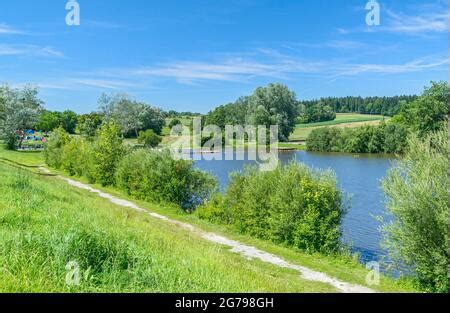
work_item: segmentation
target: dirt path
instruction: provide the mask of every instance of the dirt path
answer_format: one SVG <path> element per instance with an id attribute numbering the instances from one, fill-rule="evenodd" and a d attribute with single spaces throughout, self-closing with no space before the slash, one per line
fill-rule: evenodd
<path id="1" fill-rule="evenodd" d="M 89 185 L 60 176 L 57 176 L 72 186 L 94 193 L 103 198 L 117 205 L 131 209 L 149 215 L 154 218 L 165 221 L 197 234 L 205 240 L 231 248 L 231 251 L 249 259 L 258 259 L 266 263 L 269 263 L 279 267 L 292 269 L 298 271 L 303 279 L 330 284 L 339 291 L 345 293 L 371 293 L 376 292 L 369 288 L 359 285 L 347 283 L 331 277 L 324 273 L 315 271 L 308 268 L 290 263 L 280 257 L 258 249 L 213 233 L 206 232 L 189 224 L 174 220 L 160 214 L 154 213 L 142 208 L 131 202 L 93 188 Z M 50 173 L 47 168 L 41 167 L 40 170 L 46 173 Z"/>

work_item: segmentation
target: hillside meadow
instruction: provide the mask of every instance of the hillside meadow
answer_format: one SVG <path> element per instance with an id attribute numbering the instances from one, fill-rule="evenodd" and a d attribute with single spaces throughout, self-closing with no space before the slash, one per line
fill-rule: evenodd
<path id="1" fill-rule="evenodd" d="M 338 113 L 335 120 L 315 123 L 301 124 L 297 124 L 293 132 L 288 139 L 291 141 L 303 141 L 307 140 L 309 134 L 315 129 L 323 127 L 338 127 L 342 128 L 353 127 L 359 127 L 365 125 L 375 125 L 379 124 L 383 120 L 387 120 L 388 118 L 381 115 L 372 115 L 352 113 Z"/>

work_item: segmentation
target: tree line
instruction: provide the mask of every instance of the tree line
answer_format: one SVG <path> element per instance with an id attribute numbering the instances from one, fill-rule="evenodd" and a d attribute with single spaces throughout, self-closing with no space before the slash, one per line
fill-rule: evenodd
<path id="1" fill-rule="evenodd" d="M 113 95 L 102 94 L 98 101 L 98 111 L 79 115 L 69 109 L 62 112 L 46 110 L 43 106 L 43 102 L 38 98 L 38 89 L 28 86 L 18 90 L 5 85 L 0 87 L 0 138 L 6 141 L 8 148 L 15 149 L 20 145 L 24 138 L 25 131 L 30 129 L 47 133 L 51 132 L 60 127 L 70 134 L 78 134 L 90 137 L 94 136 L 101 125 L 112 120 L 116 121 L 123 137 L 142 137 L 141 142 L 153 147 L 158 140 L 157 136 L 161 135 L 162 129 L 165 125 L 165 121 L 168 116 L 190 116 L 196 114 L 190 112 L 178 113 L 174 111 L 165 112 L 158 108 L 136 100 L 125 94 Z"/>
<path id="2" fill-rule="evenodd" d="M 296 121 L 301 124 L 315 123 L 319 122 L 330 121 L 336 119 L 336 113 L 331 106 L 325 104 L 321 102 L 316 103 L 318 104 L 306 106 L 302 104 L 298 104 L 298 112 L 299 116 Z"/>
<path id="3" fill-rule="evenodd" d="M 307 138 L 307 149 L 311 151 L 334 152 L 367 153 L 400 153 L 404 152 L 407 145 L 407 139 L 409 134 L 416 133 L 421 137 L 425 137 L 428 133 L 442 129 L 447 121 L 449 88 L 446 82 L 433 82 L 432 85 L 424 90 L 423 94 L 410 103 L 406 103 L 401 107 L 400 111 L 389 120 L 378 125 L 373 126 L 365 126 L 354 128 L 345 128 L 327 127 L 314 129 Z"/>
<path id="4" fill-rule="evenodd" d="M 295 94 L 284 85 L 276 84 L 270 84 L 270 86 L 257 88 L 252 95 L 241 97 L 234 102 L 219 106 L 207 113 L 205 117 L 205 125 L 212 124 L 224 129 L 226 125 L 246 125 L 258 122 L 267 125 L 271 122 L 281 126 L 280 140 L 286 140 L 289 136 L 293 129 L 293 125 L 297 123 L 310 123 L 327 121 L 336 119 L 336 113 L 348 113 L 379 114 L 387 116 L 392 116 L 400 112 L 402 108 L 417 99 L 417 96 L 371 97 L 344 97 L 340 98 L 334 97 L 323 98 L 315 100 L 300 101 L 296 99 Z"/>
<path id="5" fill-rule="evenodd" d="M 326 97 L 315 100 L 310 100 L 300 101 L 299 106 L 305 109 L 319 105 L 325 107 L 330 107 L 333 112 L 340 113 L 350 113 L 373 114 L 388 116 L 392 116 L 400 112 L 401 108 L 408 103 L 410 103 L 417 99 L 417 95 L 400 95 L 402 96 L 384 97 L 356 97 L 352 96 L 342 97 Z"/>

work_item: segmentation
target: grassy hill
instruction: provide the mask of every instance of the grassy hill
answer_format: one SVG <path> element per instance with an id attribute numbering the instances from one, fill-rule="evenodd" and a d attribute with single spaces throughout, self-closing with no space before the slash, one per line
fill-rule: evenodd
<path id="1" fill-rule="evenodd" d="M 64 292 L 68 291 L 107 292 L 206 292 L 217 291 L 240 292 L 244 291 L 301 292 L 321 292 L 334 291 L 333 287 L 323 284 L 301 280 L 297 272 L 282 269 L 255 261 L 248 261 L 222 247 L 207 243 L 177 227 L 116 206 L 87 192 L 81 192 L 53 177 L 40 177 L 0 163 L 0 188 L 3 192 L 0 201 L 0 292 Z M 66 285 L 67 265 L 71 260 L 79 263 L 81 274 L 80 286 Z"/>
<path id="2" fill-rule="evenodd" d="M 58 177 L 45 177 L 36 174 L 37 168 L 21 169 L 6 159 L 32 166 L 43 164 L 41 153 L 7 152 L 0 143 L 0 256 L 0 292 L 255 292 L 336 292 L 331 285 L 302 279 L 297 271 L 281 268 L 255 260 L 248 260 L 220 245 L 213 244 L 182 228 L 114 204 L 87 191 L 81 191 L 68 185 Z M 277 255 L 294 264 L 302 265 L 348 282 L 367 286 L 365 279 L 368 272 L 362 265 L 346 257 L 309 254 L 245 236 L 236 234 L 230 229 L 200 220 L 193 215 L 182 213 L 178 207 L 133 200 L 141 207 L 177 220 L 189 223 L 207 232 L 213 232 Z M 382 276 L 380 285 L 369 287 L 381 291 L 415 291 L 407 281 L 398 282 Z M 67 264 L 73 260 L 79 263 L 82 278 L 79 286 L 66 285 Z M 110 188 L 94 186 L 99 189 L 124 199 L 131 199 L 122 193 Z"/>
<path id="3" fill-rule="evenodd" d="M 311 131 L 317 128 L 324 127 L 357 127 L 368 124 L 379 124 L 385 117 L 378 115 L 370 115 L 350 113 L 341 113 L 336 115 L 336 119 L 332 121 L 321 122 L 317 123 L 301 124 L 297 124 L 294 131 L 290 137 L 290 141 L 302 141 L 306 140 Z"/>

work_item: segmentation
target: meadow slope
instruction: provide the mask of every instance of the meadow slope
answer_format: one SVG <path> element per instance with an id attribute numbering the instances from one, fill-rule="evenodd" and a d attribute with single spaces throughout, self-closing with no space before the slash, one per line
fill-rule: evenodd
<path id="1" fill-rule="evenodd" d="M 383 119 L 389 119 L 380 115 L 372 115 L 352 113 L 338 113 L 335 120 L 331 121 L 322 122 L 305 124 L 297 124 L 293 132 L 288 139 L 291 141 L 305 141 L 312 130 L 323 127 L 359 127 L 365 125 L 376 125 L 380 123 Z"/>
<path id="2" fill-rule="evenodd" d="M 300 278 L 299 271 L 264 263 L 257 259 L 249 260 L 229 251 L 226 246 L 209 242 L 197 234 L 175 224 L 117 205 L 90 192 L 76 189 L 57 177 L 45 177 L 34 174 L 42 163 L 42 156 L 37 153 L 10 152 L 0 149 L 0 185 L 1 192 L 0 201 L 0 292 L 47 292 L 124 292 L 220 292 L 338 292 L 332 285 Z M 191 224 L 205 233 L 210 232 L 250 245 L 276 255 L 290 263 L 320 272 L 345 282 L 367 286 L 365 280 L 368 271 L 362 266 L 345 258 L 315 254 L 311 255 L 233 233 L 228 229 L 199 220 L 195 216 L 181 213 L 177 207 L 133 201 L 143 208 L 181 222 Z M 80 286 L 68 286 L 65 281 L 67 263 L 76 260 L 80 263 L 83 278 Z M 380 286 L 369 286 L 378 291 L 415 291 L 408 285 L 382 276 Z M 20 169 L 7 160 L 18 160 L 36 168 Z M 125 195 L 111 189 L 94 186 L 119 198 L 128 199 Z"/>

